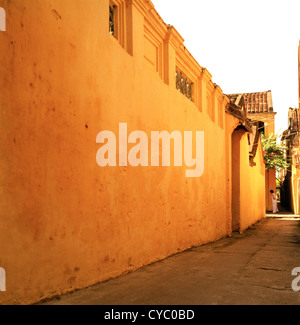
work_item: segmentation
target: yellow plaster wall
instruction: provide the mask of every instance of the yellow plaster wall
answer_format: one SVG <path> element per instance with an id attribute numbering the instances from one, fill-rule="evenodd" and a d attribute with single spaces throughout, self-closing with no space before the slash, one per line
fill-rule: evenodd
<path id="1" fill-rule="evenodd" d="M 290 201 L 290 206 L 295 214 L 300 214 L 300 192 L 298 189 L 298 179 L 300 183 L 300 169 L 295 167 L 294 156 L 293 158 L 293 162 L 290 167 L 292 171 L 290 189 L 291 196 L 289 197 Z M 298 92 L 299 108 L 300 106 L 300 42 L 299 40 L 298 53 Z"/>
<path id="2" fill-rule="evenodd" d="M 0 266 L 6 270 L 7 292 L 0 292 L 0 304 L 26 304 L 102 281 L 114 277 L 188 248 L 215 240 L 229 234 L 231 218 L 228 190 L 230 186 L 229 154 L 230 147 L 229 134 L 225 132 L 225 106 L 228 101 L 219 88 L 214 86 L 207 70 L 203 70 L 182 46 L 180 36 L 175 30 L 168 30 L 146 1 L 135 1 L 126 10 L 128 29 L 122 44 L 108 32 L 108 0 L 71 1 L 51 0 L 4 0 L 1 5 L 7 10 L 7 32 L 0 34 L 0 65 L 0 105 L 1 117 L 0 140 L 1 153 L 0 166 L 1 173 L 0 234 Z M 100 146 L 96 141 L 96 135 L 103 130 L 113 131 L 117 137 L 120 122 L 128 123 L 128 131 L 141 130 L 150 135 L 150 131 L 205 131 L 204 174 L 197 178 L 185 178 L 186 166 L 180 167 L 99 167 L 96 163 L 96 153 Z M 159 42 L 159 34 L 163 42 L 158 52 L 163 63 L 159 69 L 152 69 L 145 57 L 145 16 L 156 27 L 155 38 Z M 189 75 L 195 82 L 193 103 L 175 89 L 175 63 L 184 62 Z M 212 107 L 207 101 L 207 93 L 212 97 Z"/>
<path id="3" fill-rule="evenodd" d="M 241 139 L 245 132 L 244 130 L 235 130 L 232 132 L 231 141 L 232 145 L 231 146 L 232 153 L 231 160 L 232 185 L 232 198 L 231 211 L 232 215 L 231 230 L 234 231 L 238 231 L 240 228 L 241 206 L 241 188 L 243 185 L 241 181 L 242 169 L 241 161 L 241 157 L 246 158 L 246 154 L 244 157 L 241 154 Z"/>
<path id="4" fill-rule="evenodd" d="M 262 147 L 260 139 L 258 146 L 257 153 L 254 159 L 255 166 L 249 164 L 249 156 L 248 133 L 242 129 L 237 129 L 232 132 L 232 165 L 231 177 L 232 181 L 232 201 L 231 205 L 232 219 L 232 231 L 237 231 L 242 232 L 257 221 L 265 217 L 265 201 L 264 197 L 265 191 L 265 166 L 262 151 Z"/>
<path id="5" fill-rule="evenodd" d="M 266 207 L 266 211 L 273 211 L 272 202 L 272 200 L 270 190 L 274 190 L 272 191 L 276 192 L 276 173 L 275 169 L 270 169 L 265 171 L 265 177 L 266 189 L 265 193 Z"/>
<path id="6" fill-rule="evenodd" d="M 275 117 L 276 113 L 274 112 L 272 113 L 250 114 L 248 114 L 248 117 L 256 121 L 261 121 L 265 123 L 264 129 L 265 131 L 265 136 L 268 137 L 275 134 Z M 265 173 L 265 201 L 266 211 L 272 211 L 272 202 L 270 193 L 270 189 L 276 191 L 276 174 L 275 170 L 266 170 Z"/>
<path id="7" fill-rule="evenodd" d="M 290 205 L 292 209 L 292 211 L 296 214 L 300 214 L 300 209 L 299 205 L 300 199 L 300 194 L 298 188 L 298 179 L 300 183 L 300 170 L 293 165 L 289 166 L 292 170 L 291 183 L 291 187 L 290 191 L 291 195 L 290 200 Z"/>
<path id="8" fill-rule="evenodd" d="M 274 113 L 265 113 L 251 114 L 247 114 L 247 117 L 251 119 L 251 120 L 260 121 L 265 123 L 264 128 L 266 138 L 267 137 L 273 134 L 275 134 L 275 118 L 276 112 L 272 112 Z"/>
<path id="9" fill-rule="evenodd" d="M 265 217 L 265 166 L 263 157 L 262 152 L 262 147 L 260 139 L 259 142 L 257 153 L 254 159 L 255 166 L 251 166 L 247 163 L 248 151 L 248 141 L 246 133 L 241 140 L 241 154 L 240 158 L 241 168 L 241 184 L 245 184 L 245 186 L 241 186 L 241 190 L 240 223 L 240 231 L 243 231 L 256 222 L 261 219 Z"/>
<path id="10" fill-rule="evenodd" d="M 265 125 L 265 136 L 267 137 L 271 135 L 271 134 L 275 134 L 275 114 L 277 113 L 274 113 L 270 114 L 266 114 L 265 119 L 265 123 L 266 121 L 267 125 Z M 262 121 L 264 121 L 263 119 Z"/>

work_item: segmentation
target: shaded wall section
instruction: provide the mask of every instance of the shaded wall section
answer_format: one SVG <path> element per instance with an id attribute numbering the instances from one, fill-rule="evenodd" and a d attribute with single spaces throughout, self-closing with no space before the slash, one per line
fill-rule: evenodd
<path id="1" fill-rule="evenodd" d="M 237 231 L 240 229 L 241 203 L 241 158 L 240 148 L 241 146 L 241 139 L 245 132 L 244 130 L 234 130 L 231 137 L 232 145 L 232 203 L 232 231 Z"/>

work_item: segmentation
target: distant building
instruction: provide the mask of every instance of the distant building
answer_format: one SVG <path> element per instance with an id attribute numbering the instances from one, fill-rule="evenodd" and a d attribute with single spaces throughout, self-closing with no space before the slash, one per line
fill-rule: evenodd
<path id="1" fill-rule="evenodd" d="M 233 94 L 227 95 L 233 103 L 239 106 L 243 107 L 244 114 L 250 119 L 254 129 L 253 137 L 249 137 L 249 141 L 256 139 L 257 140 L 257 134 L 255 139 L 255 135 L 256 129 L 259 133 L 263 133 L 267 137 L 275 133 L 275 118 L 276 112 L 274 112 L 273 107 L 272 95 L 270 90 L 262 92 L 246 93 Z M 266 199 L 266 210 L 271 212 L 272 208 L 272 203 L 270 193 L 270 189 L 276 190 L 276 174 L 275 170 L 271 169 L 266 171 L 265 175 L 266 187 L 265 197 Z M 250 151 L 256 150 L 256 141 L 252 141 L 252 147 Z"/>
<path id="2" fill-rule="evenodd" d="M 243 105 L 248 118 L 253 122 L 258 122 L 260 132 L 264 133 L 267 138 L 271 134 L 275 134 L 275 118 L 276 112 L 273 111 L 273 106 L 272 95 L 270 90 L 262 92 L 246 93 L 234 94 L 226 95 L 237 105 Z"/>
<path id="3" fill-rule="evenodd" d="M 299 138 L 299 108 L 289 108 L 288 117 L 288 129 L 284 131 L 281 138 L 284 142 L 287 148 L 286 153 L 286 157 L 289 163 L 290 161 L 290 166 L 284 170 L 281 176 L 283 180 L 283 184 L 281 194 L 282 200 L 284 205 L 296 214 L 300 214 L 300 161 Z"/>
<path id="4" fill-rule="evenodd" d="M 283 132 L 282 137 L 282 141 L 284 141 L 287 148 L 286 153 L 286 157 L 290 164 L 289 168 L 283 170 L 281 177 L 283 184 L 281 194 L 282 199 L 285 206 L 298 215 L 300 212 L 300 156 L 299 139 L 300 121 L 299 112 L 299 108 L 289 108 L 288 115 L 288 129 Z M 298 78 L 299 104 L 300 102 L 300 42 L 299 40 L 298 55 Z"/>

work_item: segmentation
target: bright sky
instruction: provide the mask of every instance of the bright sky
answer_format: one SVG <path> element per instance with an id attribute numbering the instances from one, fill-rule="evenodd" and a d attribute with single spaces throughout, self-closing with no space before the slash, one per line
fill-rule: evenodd
<path id="1" fill-rule="evenodd" d="M 185 46 L 201 66 L 207 68 L 212 75 L 212 81 L 219 85 L 225 94 L 249 92 L 257 92 L 271 90 L 274 110 L 277 114 L 275 118 L 275 129 L 281 133 L 287 128 L 288 113 L 288 107 L 298 107 L 298 48 L 300 37 L 300 0 L 151 0 L 159 14 L 166 23 L 174 26 L 185 40 Z"/>

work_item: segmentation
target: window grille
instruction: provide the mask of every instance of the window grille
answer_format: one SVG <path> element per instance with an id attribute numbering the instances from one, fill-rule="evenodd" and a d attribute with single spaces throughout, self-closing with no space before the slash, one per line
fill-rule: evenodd
<path id="1" fill-rule="evenodd" d="M 191 82 L 186 78 L 184 76 L 181 71 L 176 71 L 176 89 L 189 99 L 192 100 L 192 82 Z"/>
<path id="2" fill-rule="evenodd" d="M 109 6 L 109 31 L 111 35 L 115 36 L 115 7 L 110 5 Z"/>

